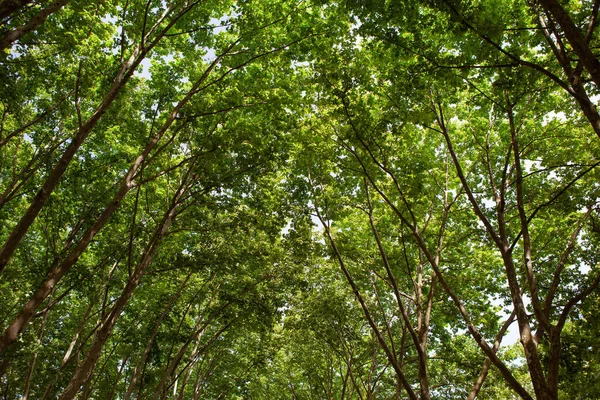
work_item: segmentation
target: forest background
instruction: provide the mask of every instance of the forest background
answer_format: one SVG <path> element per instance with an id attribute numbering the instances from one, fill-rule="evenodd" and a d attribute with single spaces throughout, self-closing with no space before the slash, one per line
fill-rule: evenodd
<path id="1" fill-rule="evenodd" d="M 527 399 L 591 399 L 600 397 L 600 253 L 600 115 L 595 107 L 600 99 L 597 21 L 600 1 L 516 0 L 229 1 L 205 0 L 5 0 L 0 3 L 0 379 L 0 396 L 5 399 Z"/>

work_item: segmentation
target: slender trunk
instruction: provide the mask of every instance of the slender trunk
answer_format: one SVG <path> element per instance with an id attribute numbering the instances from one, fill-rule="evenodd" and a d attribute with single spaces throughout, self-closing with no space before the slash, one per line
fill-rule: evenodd
<path id="1" fill-rule="evenodd" d="M 94 373 L 97 366 L 96 363 L 92 368 L 91 372 L 81 386 L 83 389 L 82 395 L 78 397 L 78 400 L 87 400 L 93 392 L 93 387 L 95 382 L 93 382 Z M 105 358 L 104 362 L 102 365 L 98 374 L 100 376 L 102 376 L 107 365 L 112 356 L 122 342 L 118 341 L 113 345 L 113 347 Z"/>
<path id="2" fill-rule="evenodd" d="M 127 362 L 129 359 L 130 355 L 129 356 L 128 354 L 122 362 L 117 372 L 117 375 L 114 382 L 111 392 L 107 398 L 111 400 L 113 399 L 119 382 L 127 364 Z"/>
<path id="3" fill-rule="evenodd" d="M 343 259 L 338 249 L 327 223 L 319 211 L 315 195 L 315 210 L 320 221 L 324 229 L 329 242 L 333 250 L 334 254 L 343 273 L 351 287 L 354 294 L 361 307 L 366 318 L 379 344 L 384 351 L 395 372 L 402 383 L 404 388 L 407 393 L 409 398 L 413 400 L 417 400 L 417 397 L 403 372 L 401 367 L 398 363 L 396 358 L 385 341 L 385 339 L 374 321 L 368 308 L 357 286 L 349 272 Z"/>
<path id="4" fill-rule="evenodd" d="M 417 228 L 394 204 L 373 178 L 363 160 L 353 148 L 347 147 L 359 163 L 363 172 L 373 187 L 381 197 L 410 231 L 418 246 L 422 250 L 433 269 L 443 289 L 450 297 L 460 313 L 467 326 L 468 331 L 480 348 L 492 361 L 511 388 L 517 392 L 523 399 L 531 399 L 531 396 L 516 379 L 506 365 L 495 353 L 483 337 L 473 322 L 467 310 L 461 300 L 452 289 L 441 272 L 435 257 L 431 252 Z M 432 101 L 433 110 L 436 114 L 437 121 L 441 132 L 446 140 L 448 149 L 463 187 L 473 207 L 475 213 L 479 218 L 494 241 L 501 250 L 505 245 L 500 239 L 498 235 L 481 210 L 467 183 L 455 153 L 444 122 L 441 106 L 437 107 Z M 377 165 L 390 176 L 397 186 L 398 184 L 394 177 L 385 166 L 381 165 L 362 139 L 358 130 L 354 124 L 348 111 L 345 112 L 356 135 Z M 513 300 L 518 302 L 514 305 L 519 311 L 520 318 L 527 316 L 518 291 L 517 296 L 513 296 Z M 410 211 L 410 206 L 404 198 L 404 202 Z M 320 217 L 322 225 L 326 227 L 324 220 Z M 503 258 L 507 253 L 502 251 Z M 531 330 L 526 320 L 527 327 Z M 411 213 L 413 220 L 415 216 Z M 527 335 L 522 333 L 522 337 Z"/>
<path id="5" fill-rule="evenodd" d="M 427 369 L 427 357 L 423 344 L 413 326 L 407 311 L 405 308 L 401 299 L 401 294 L 396 280 L 391 268 L 386 252 L 384 248 L 374 221 L 373 212 L 370 195 L 366 178 L 365 177 L 364 183 L 368 206 L 369 208 L 368 213 L 370 225 L 376 241 L 380 255 L 382 260 L 389 280 L 393 288 L 397 303 L 405 324 L 410 334 L 417 351 L 419 366 L 420 394 L 422 400 L 430 400 L 429 387 L 429 383 Z M 418 280 L 417 296 L 420 304 L 420 293 L 422 286 L 422 273 L 419 273 Z M 419 310 L 418 314 L 420 319 L 422 313 L 419 306 Z"/>
<path id="6" fill-rule="evenodd" d="M 366 171 L 366 167 L 362 166 L 368 177 L 371 184 L 382 197 L 387 204 L 392 208 L 395 213 L 410 230 L 412 235 L 420 248 L 426 256 L 444 290 L 450 297 L 460 313 L 467 326 L 468 331 L 480 348 L 492 361 L 511 388 L 517 392 L 523 399 L 531 400 L 531 396 L 516 379 L 501 359 L 494 353 L 477 328 L 474 324 L 467 310 L 464 306 L 460 299 L 452 289 L 441 272 L 434 256 L 432 255 L 423 239 L 419 233 L 410 222 L 394 205 L 381 189 L 377 185 L 372 178 Z M 521 300 L 521 316 L 527 316 Z"/>
<path id="7" fill-rule="evenodd" d="M 346 366 L 346 370 L 342 381 L 342 388 L 341 393 L 340 400 L 345 400 L 347 388 L 348 386 L 348 380 L 350 376 L 350 371 L 349 366 Z M 183 399 L 179 399 L 177 400 L 181 400 Z"/>
<path id="8" fill-rule="evenodd" d="M 172 125 L 181 109 L 197 91 L 199 87 L 207 78 L 217 63 L 218 57 L 207 69 L 190 90 L 174 108 L 165 122 L 156 134 L 146 145 L 143 151 L 136 159 L 123 179 L 117 192 L 111 201 L 97 218 L 93 224 L 84 234 L 78 243 L 63 261 L 49 272 L 45 281 L 37 290 L 0 338 L 0 355 L 10 346 L 14 343 L 33 315 L 35 311 L 65 274 L 70 270 L 92 241 L 96 235 L 104 226 L 119 207 L 124 198 L 134 185 L 134 179 L 139 168 Z M 2 266 L 0 255 L 0 271 Z"/>
<path id="9" fill-rule="evenodd" d="M 198 318 L 193 333 L 184 343 L 180 348 L 176 355 L 167 366 L 164 371 L 160 382 L 154 392 L 153 400 L 158 400 L 164 393 L 167 389 L 167 382 L 170 378 L 184 356 L 190 343 L 195 339 L 197 344 L 198 343 L 203 332 L 206 328 L 208 324 L 202 324 L 203 320 L 202 318 Z"/>
<path id="10" fill-rule="evenodd" d="M 198 400 L 200 395 L 202 394 L 204 388 L 204 384 L 212 374 L 217 364 L 217 358 L 213 358 L 215 359 L 210 360 L 208 364 L 205 373 L 200 370 L 201 365 L 197 368 L 196 375 L 197 373 L 196 379 L 194 383 L 194 391 L 193 400 Z"/>
<path id="11" fill-rule="evenodd" d="M 353 371 L 353 357 L 352 352 L 345 360 L 349 374 L 352 385 L 359 399 L 359 400 L 363 400 L 363 397 L 360 385 L 359 384 L 356 380 L 356 378 Z M 398 384 L 400 388 L 399 390 L 402 390 L 401 381 L 400 383 L 399 378 L 397 378 L 399 383 Z M 352 398 L 352 396 L 349 397 Z"/>
<path id="12" fill-rule="evenodd" d="M 508 116 L 510 127 L 516 178 L 516 198 L 523 241 L 523 261 L 535 316 L 541 327 L 546 331 L 550 331 L 550 323 L 544 313 L 539 299 L 536 279 L 533 269 L 531 242 L 528 226 L 528 222 L 524 206 L 524 199 L 523 178 L 521 169 L 520 152 L 517 137 L 517 130 L 514 123 L 512 108 L 505 91 Z M 519 322 L 521 337 L 533 386 L 538 399 L 552 398 L 547 386 L 537 348 L 537 342 L 532 334 L 528 316 L 521 304 L 517 309 L 517 318 Z M 511 275 L 515 275 L 511 280 L 516 281 L 511 284 L 511 291 L 517 291 L 516 275 L 511 253 L 505 248 L 506 254 L 503 258 Z"/>
<path id="13" fill-rule="evenodd" d="M 31 387 L 31 381 L 37 360 L 38 354 L 38 353 L 37 349 L 34 353 L 32 360 L 29 367 L 26 379 L 24 391 L 22 397 L 21 395 L 21 400 L 28 400 Z"/>
<path id="14" fill-rule="evenodd" d="M 537 352 L 537 346 L 532 335 L 529 317 L 524 305 L 517 277 L 516 269 L 513 262 L 510 247 L 495 230 L 481 209 L 468 184 L 446 128 L 442 111 L 441 104 L 436 107 L 434 103 L 433 108 L 436 112 L 437 121 L 451 157 L 462 186 L 472 206 L 475 213 L 483 224 L 494 242 L 502 257 L 514 307 L 516 311 L 522 342 L 525 352 L 529 370 L 533 372 L 535 382 L 540 383 L 541 364 Z M 438 269 L 437 265 L 420 236 L 414 236 L 426 253 L 444 289 L 450 294 L 468 325 L 469 330 L 476 341 L 484 352 L 492 361 L 512 388 L 522 397 L 526 399 L 532 398 L 529 394 L 515 378 L 505 365 L 485 341 L 472 322 L 465 308 L 448 285 Z"/>
<path id="15" fill-rule="evenodd" d="M 201 385 L 203 382 L 201 378 L 202 376 L 199 372 L 198 375 L 194 383 L 193 400 L 198 400 L 201 393 L 202 386 Z"/>
<path id="16" fill-rule="evenodd" d="M 434 257 L 418 231 L 413 225 L 394 204 L 378 185 L 370 174 L 362 159 L 351 149 L 349 149 L 361 165 L 363 171 L 371 184 L 382 198 L 391 208 L 403 223 L 408 227 L 418 246 L 426 256 L 444 290 L 450 297 L 460 313 L 467 326 L 469 332 L 482 351 L 493 360 L 492 361 L 511 388 L 517 392 L 523 398 L 529 400 L 531 396 L 516 379 L 501 359 L 494 353 L 477 328 L 473 323 L 469 314 L 460 299 L 452 289 L 441 272 Z M 477 216 L 481 211 L 475 202 L 475 209 Z M 467 186 L 465 189 L 470 196 L 472 195 Z M 489 222 L 483 217 L 484 224 Z M 496 238 L 492 228 L 493 237 Z M 460 170 L 460 165 L 456 168 Z M 452 153 L 451 146 L 449 151 Z M 324 220 L 320 221 L 324 224 Z"/>
<path id="17" fill-rule="evenodd" d="M 190 272 L 174 296 L 172 296 L 167 305 L 159 317 L 155 324 L 152 332 L 142 355 L 136 365 L 133 371 L 128 388 L 124 396 L 124 400 L 129 400 L 135 390 L 140 374 L 150 352 L 155 339 L 158 333 L 158 331 L 162 322 L 180 296 L 191 276 Z"/>
<path id="18" fill-rule="evenodd" d="M 199 308 L 201 305 L 201 303 L 196 303 L 195 300 L 200 293 L 202 292 L 204 287 L 208 282 L 203 285 L 203 286 L 190 301 L 185 311 L 182 315 L 174 335 L 179 335 L 182 327 L 186 319 L 188 313 L 194 304 Z M 219 283 L 213 291 L 204 308 L 209 308 L 210 306 L 217 296 L 219 292 L 220 285 Z M 169 350 L 167 360 L 168 365 L 172 360 L 171 356 L 175 348 L 175 342 L 173 342 Z M 220 310 L 222 311 L 230 306 L 231 302 L 227 302 Z"/>
<path id="19" fill-rule="evenodd" d="M 191 364 L 187 369 L 182 381 L 180 389 L 179 394 L 176 399 L 178 400 L 182 400 L 184 399 L 185 389 L 190 378 L 191 377 L 192 369 Z M 200 342 L 201 341 L 197 340 L 190 356 L 190 361 L 196 359 Z"/>
<path id="20" fill-rule="evenodd" d="M 226 324 L 225 327 L 218 331 L 216 335 L 207 342 L 209 343 L 200 348 L 199 346 L 201 341 L 197 340 L 191 354 L 188 362 L 184 368 L 186 370 L 184 378 L 181 387 L 179 395 L 177 396 L 177 400 L 183 400 L 185 392 L 185 388 L 191 376 L 192 372 L 192 366 L 196 363 L 198 358 L 200 354 L 205 351 L 208 346 L 217 338 L 221 335 L 221 333 L 231 324 Z"/>
<path id="21" fill-rule="evenodd" d="M 60 400 L 70 400 L 74 398 L 80 389 L 81 385 L 90 377 L 100 355 L 103 347 L 111 334 L 114 327 L 121 313 L 129 301 L 146 270 L 151 263 L 161 241 L 167 232 L 174 218 L 179 199 L 183 192 L 183 182 L 172 200 L 170 207 L 157 227 L 152 238 L 146 247 L 142 257 L 128 281 L 125 287 L 110 312 L 104 320 L 102 326 L 95 335 L 91 346 L 83 361 L 76 369 L 74 374 L 69 383 L 60 397 Z"/>
<path id="22" fill-rule="evenodd" d="M 507 110 L 511 134 L 511 145 L 513 149 L 516 178 L 515 182 L 516 190 L 516 198 L 523 242 L 523 262 L 525 266 L 526 275 L 535 315 L 541 326 L 545 329 L 549 329 L 550 324 L 540 303 L 536 277 L 533 270 L 532 247 L 531 238 L 529 232 L 529 225 L 527 216 L 525 211 L 523 179 L 518 138 L 517 139 L 518 132 L 515 126 L 512 107 L 508 99 L 508 95 L 505 90 Z"/>
<path id="23" fill-rule="evenodd" d="M 33 358 L 30 364 L 25 384 L 25 388 L 21 400 L 28 400 L 31 387 L 31 382 L 35 368 L 38 356 L 38 350 L 36 349 L 34 353 Z M 44 334 L 49 309 L 46 309 L 44 313 L 40 330 L 37 340 L 37 345 L 39 349 L 39 347 Z"/>
<path id="24" fill-rule="evenodd" d="M 153 47 L 157 44 L 183 13 L 183 11 L 173 18 L 154 40 L 146 45 L 146 41 L 153 30 L 151 29 L 142 42 L 134 51 L 126 63 L 122 65 L 109 90 L 99 105 L 88 120 L 80 126 L 76 134 L 56 165 L 52 170 L 39 191 L 33 199 L 29 207 L 11 232 L 8 238 L 0 250 L 0 273 L 10 260 L 25 235 L 63 176 L 77 151 L 95 126 L 112 104 L 121 90 L 132 76 L 136 69 Z M 154 26 L 155 29 L 166 17 L 166 11 Z M 55 282 L 50 282 L 50 286 L 54 286 Z M 4 350 L 0 346 L 0 353 Z M 51 276 L 49 280 L 55 280 Z M 19 332 L 12 332 L 13 335 Z"/>
<path id="25" fill-rule="evenodd" d="M 42 400 L 47 400 L 51 395 L 52 390 L 61 373 L 64 368 L 73 358 L 73 351 L 81 334 L 82 333 L 89 318 L 94 305 L 94 301 L 91 301 L 78 328 L 71 341 L 56 372 L 54 377 L 52 381 L 47 386 L 42 397 Z M 76 355 L 80 351 L 80 347 L 75 353 Z"/>
<path id="26" fill-rule="evenodd" d="M 168 381 L 173 375 L 184 356 L 190 343 L 192 342 L 195 337 L 198 342 L 208 326 L 218 317 L 218 313 L 202 323 L 204 319 L 200 318 L 197 323 L 194 331 L 180 348 L 177 354 L 169 364 L 165 370 L 159 384 L 155 390 L 153 400 L 158 400 L 161 396 L 165 395 L 169 388 Z M 236 317 L 225 324 L 208 339 L 208 341 L 195 353 L 201 354 L 231 326 L 237 319 Z M 184 369 L 189 368 L 194 361 L 192 356 L 184 368 Z M 232 303 L 228 303 L 220 309 L 222 311 Z M 179 376 L 178 374 L 175 378 L 176 381 Z"/>
<path id="27" fill-rule="evenodd" d="M 491 365 L 491 361 L 489 357 L 486 357 L 484 364 L 480 373 L 473 387 L 469 393 L 466 400 L 474 400 L 478 395 L 484 382 L 487 377 L 488 372 Z M 510 325 L 514 322 L 515 316 L 515 312 L 514 309 L 509 317 L 505 322 L 498 333 L 492 350 L 496 353 L 500 345 L 503 337 Z"/>

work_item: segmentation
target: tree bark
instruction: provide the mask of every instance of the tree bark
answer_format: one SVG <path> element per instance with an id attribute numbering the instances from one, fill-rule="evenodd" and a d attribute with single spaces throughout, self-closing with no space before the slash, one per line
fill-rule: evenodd
<path id="1" fill-rule="evenodd" d="M 60 400 L 73 399 L 80 389 L 81 385 L 89 379 L 100 356 L 103 347 L 110 335 L 121 313 L 131 298 L 135 289 L 139 284 L 148 267 L 152 262 L 155 254 L 162 240 L 168 232 L 170 227 L 176 216 L 176 212 L 182 197 L 195 181 L 195 176 L 191 173 L 195 160 L 193 160 L 187 171 L 182 175 L 180 183 L 171 200 L 169 206 L 160 222 L 157 226 L 143 253 L 140 260 L 108 315 L 102 320 L 102 325 L 95 335 L 91 345 L 83 361 L 76 369 L 72 378 L 61 396 Z"/>
<path id="2" fill-rule="evenodd" d="M 33 0 L 4 0 L 0 5 L 0 21 L 5 19 L 11 16 L 18 11 L 27 5 L 33 2 Z"/>
<path id="3" fill-rule="evenodd" d="M 201 337 L 208 324 L 206 323 L 202 324 L 203 318 L 199 317 L 194 328 L 194 332 L 189 337 L 180 348 L 176 355 L 169 363 L 163 372 L 162 378 L 154 392 L 153 400 L 157 400 L 162 397 L 167 389 L 167 383 L 184 356 L 190 343 L 195 339 L 197 348 L 197 346 Z"/>
<path id="4" fill-rule="evenodd" d="M 586 39 L 559 2 L 556 0 L 539 0 L 539 2 L 546 11 L 553 16 L 556 21 L 561 27 L 567 40 L 583 65 L 590 75 L 597 88 L 600 88 L 600 63 L 592 51 Z"/>
<path id="5" fill-rule="evenodd" d="M 476 399 L 484 383 L 491 365 L 491 361 L 489 357 L 486 357 L 484 364 L 480 373 L 473 387 L 467 396 L 466 400 L 472 400 Z M 515 312 L 514 309 L 509 317 L 505 322 L 496 336 L 496 339 L 493 348 L 494 351 L 497 352 L 506 331 L 509 327 L 514 321 L 515 317 Z"/>
<path id="6" fill-rule="evenodd" d="M 48 17 L 53 13 L 59 10 L 67 4 L 68 0 L 56 0 L 54 3 L 43 9 L 26 24 L 18 27 L 12 31 L 7 33 L 4 37 L 0 39 L 0 51 L 1 51 L 9 47 L 14 42 L 26 34 L 36 29 L 45 22 Z"/>
<path id="7" fill-rule="evenodd" d="M 113 384 L 110 395 L 107 398 L 111 400 L 113 399 L 116 392 L 117 387 L 123 373 L 126 365 L 130 357 L 129 353 L 122 362 L 120 367 L 117 372 L 117 375 Z"/>
<path id="8" fill-rule="evenodd" d="M 452 143 L 444 122 L 441 106 L 437 110 L 434 104 L 438 124 L 447 144 L 447 148 L 450 154 L 462 186 L 475 213 L 486 228 L 488 233 L 494 241 L 503 261 L 513 304 L 515 308 L 519 327 L 521 340 L 525 353 L 528 367 L 536 395 L 540 399 L 546 399 L 545 382 L 536 343 L 532 334 L 529 318 L 522 299 L 521 292 L 518 282 L 516 270 L 512 257 L 510 247 L 495 230 L 482 211 L 469 186 L 457 156 L 453 148 Z M 482 348 L 486 354 L 502 372 L 506 379 L 512 378 L 508 382 L 523 398 L 530 398 L 530 396 L 515 379 L 495 353 L 486 343 Z M 478 343 L 483 344 L 483 337 L 476 333 Z M 469 324 L 469 330 L 475 333 L 475 327 Z M 444 286 L 444 281 L 440 275 L 440 281 Z M 461 312 L 465 317 L 466 313 Z"/>

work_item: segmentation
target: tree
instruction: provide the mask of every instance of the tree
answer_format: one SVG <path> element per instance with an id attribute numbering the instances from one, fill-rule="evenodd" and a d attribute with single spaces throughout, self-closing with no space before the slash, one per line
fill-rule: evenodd
<path id="1" fill-rule="evenodd" d="M 0 389 L 3 398 L 124 399 L 274 399 L 589 398 L 597 396 L 595 356 L 598 308 L 598 179 L 600 120 L 595 104 L 600 78 L 595 50 L 598 3 L 438 1 L 374 2 L 133 0 L 105 2 L 3 0 L 0 4 L 0 242 Z M 519 343 L 504 343 L 517 326 Z"/>

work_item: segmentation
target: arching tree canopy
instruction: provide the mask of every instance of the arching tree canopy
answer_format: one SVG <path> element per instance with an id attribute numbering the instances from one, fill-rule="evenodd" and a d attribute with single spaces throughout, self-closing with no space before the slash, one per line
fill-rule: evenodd
<path id="1" fill-rule="evenodd" d="M 432 0 L 428 1 L 194 0 L 1 0 L 0 9 L 0 397 L 6 399 L 514 399 L 590 399 L 600 397 L 600 134 L 599 1 Z"/>

